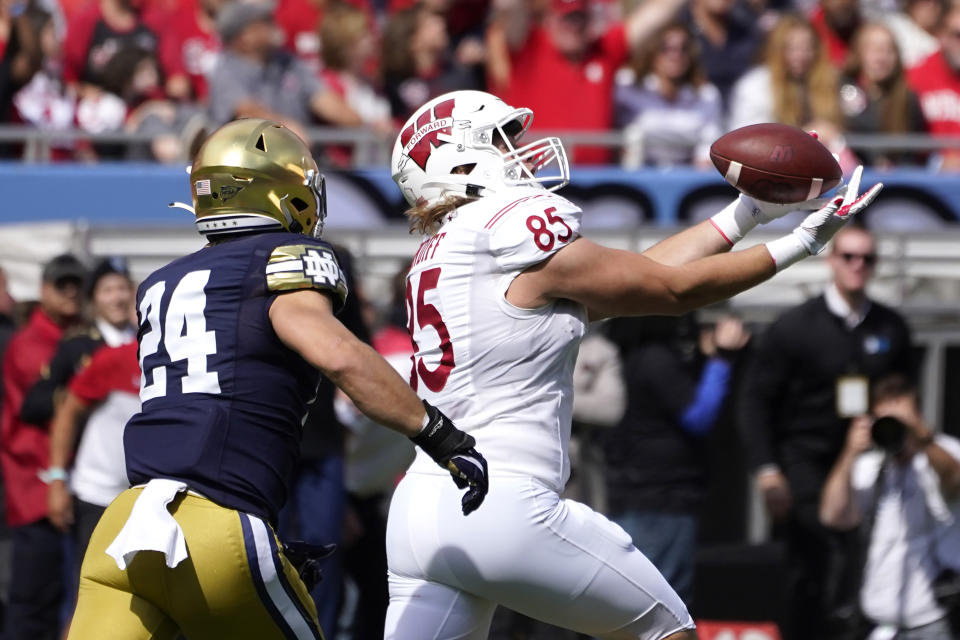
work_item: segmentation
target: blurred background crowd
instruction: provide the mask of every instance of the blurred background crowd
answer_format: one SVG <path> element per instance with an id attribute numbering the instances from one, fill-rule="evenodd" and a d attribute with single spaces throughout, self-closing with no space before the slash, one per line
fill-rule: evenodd
<path id="1" fill-rule="evenodd" d="M 237 116 L 275 117 L 310 139 L 312 126 L 345 127 L 385 143 L 419 104 L 453 89 L 485 89 L 536 113 L 535 130 L 623 134 L 620 145 L 576 146 L 575 164 L 621 163 L 627 166 L 707 165 L 709 144 L 724 131 L 751 123 L 775 121 L 817 130 L 848 167 L 858 161 L 879 167 L 925 165 L 948 171 L 960 164 L 957 153 L 932 153 L 922 147 L 861 145 L 865 134 L 927 134 L 947 136 L 960 133 L 960 12 L 943 0 L 423 0 L 49 0 L 1 0 L 0 5 L 0 121 L 37 128 L 49 134 L 54 161 L 128 158 L 185 161 L 203 132 Z M 351 166 L 350 136 L 337 145 L 329 141 L 317 150 L 326 166 Z M 24 146 L 9 135 L 0 153 L 17 158 Z M 92 140 L 56 134 L 74 130 L 101 136 Z M 118 132 L 140 144 L 119 144 Z"/>

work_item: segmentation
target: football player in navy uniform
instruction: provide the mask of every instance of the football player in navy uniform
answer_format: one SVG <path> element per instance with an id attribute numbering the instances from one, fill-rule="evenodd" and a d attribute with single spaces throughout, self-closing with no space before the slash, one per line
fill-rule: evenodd
<path id="1" fill-rule="evenodd" d="M 364 413 L 380 423 L 405 434 L 450 472 L 459 487 L 467 489 L 461 500 L 465 515 L 478 507 L 487 492 L 486 461 L 473 448 L 475 442 L 435 408 L 420 401 L 403 379 L 372 349 L 347 331 L 334 315 L 348 294 L 333 250 L 319 238 L 325 215 L 323 179 L 305 144 L 286 128 L 263 119 L 235 120 L 214 132 L 198 151 L 190 176 L 197 228 L 210 242 L 207 246 L 156 271 L 140 285 L 137 297 L 141 411 L 126 425 L 124 442 L 128 477 L 132 486 L 108 507 L 92 537 L 83 564 L 77 609 L 69 633 L 70 640 L 171 640 L 181 633 L 192 640 L 323 638 L 309 594 L 273 533 L 278 511 L 284 502 L 297 455 L 301 424 L 321 372 L 343 390 Z"/>

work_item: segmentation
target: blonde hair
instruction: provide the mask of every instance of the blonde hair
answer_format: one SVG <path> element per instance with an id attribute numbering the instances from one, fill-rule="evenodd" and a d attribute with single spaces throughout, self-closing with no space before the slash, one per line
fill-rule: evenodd
<path id="1" fill-rule="evenodd" d="M 409 220 L 410 232 L 431 235 L 437 231 L 446 217 L 460 207 L 476 200 L 476 198 L 454 195 L 443 197 L 440 201 L 431 205 L 426 204 L 414 206 L 407 210 L 406 214 Z"/>
<path id="2" fill-rule="evenodd" d="M 845 67 L 845 73 L 857 83 L 862 72 L 863 62 L 861 52 L 861 47 L 868 31 L 872 29 L 882 30 L 891 38 L 896 52 L 896 63 L 889 79 L 877 86 L 883 91 L 880 106 L 882 131 L 890 133 L 902 133 L 910 130 L 909 90 L 902 64 L 900 52 L 893 34 L 888 27 L 880 23 L 873 22 L 862 25 L 856 32 Z"/>
<path id="3" fill-rule="evenodd" d="M 837 76 L 827 56 L 826 50 L 815 30 L 809 21 L 798 15 L 788 14 L 780 19 L 769 36 L 765 53 L 765 64 L 770 71 L 774 116 L 776 122 L 801 127 L 813 120 L 824 120 L 838 125 L 842 123 L 839 105 Z M 789 77 L 784 54 L 787 37 L 794 29 L 804 29 L 811 35 L 815 43 L 816 51 L 812 66 L 804 78 L 798 83 Z"/>
<path id="4" fill-rule="evenodd" d="M 337 2 L 326 10 L 320 29 L 322 56 L 323 62 L 325 67 L 336 70 L 345 70 L 349 65 L 352 45 L 366 35 L 370 29 L 367 17 L 363 11 L 343 2 Z"/>

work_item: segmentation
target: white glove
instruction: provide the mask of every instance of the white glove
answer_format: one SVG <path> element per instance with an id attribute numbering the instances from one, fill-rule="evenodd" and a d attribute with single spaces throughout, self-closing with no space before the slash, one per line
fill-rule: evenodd
<path id="1" fill-rule="evenodd" d="M 827 204 L 810 215 L 788 235 L 768 243 L 766 245 L 779 271 L 808 256 L 819 254 L 840 228 L 854 216 L 871 204 L 883 187 L 883 183 L 878 183 L 862 195 L 858 195 L 863 167 L 858 165 L 844 191 L 843 196 L 837 195 Z"/>
<path id="2" fill-rule="evenodd" d="M 741 239 L 758 224 L 763 225 L 795 211 L 815 211 L 823 207 L 831 201 L 832 197 L 819 197 L 796 203 L 777 204 L 760 200 L 741 193 L 738 198 L 710 219 L 712 223 L 731 246 Z M 844 195 L 847 185 L 842 184 L 837 187 L 836 195 Z M 820 139 L 817 131 L 808 131 L 813 138 Z"/>

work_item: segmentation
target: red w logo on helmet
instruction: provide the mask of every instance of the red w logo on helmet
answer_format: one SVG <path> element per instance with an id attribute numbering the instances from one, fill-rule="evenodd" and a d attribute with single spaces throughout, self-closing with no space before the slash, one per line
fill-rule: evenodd
<path id="1" fill-rule="evenodd" d="M 405 152 L 421 169 L 426 170 L 426 163 L 434 148 L 448 143 L 438 139 L 439 134 L 452 134 L 452 111 L 454 107 L 454 98 L 437 103 L 432 109 L 426 109 L 416 120 L 415 124 L 411 124 L 401 132 L 401 141 Z"/>

